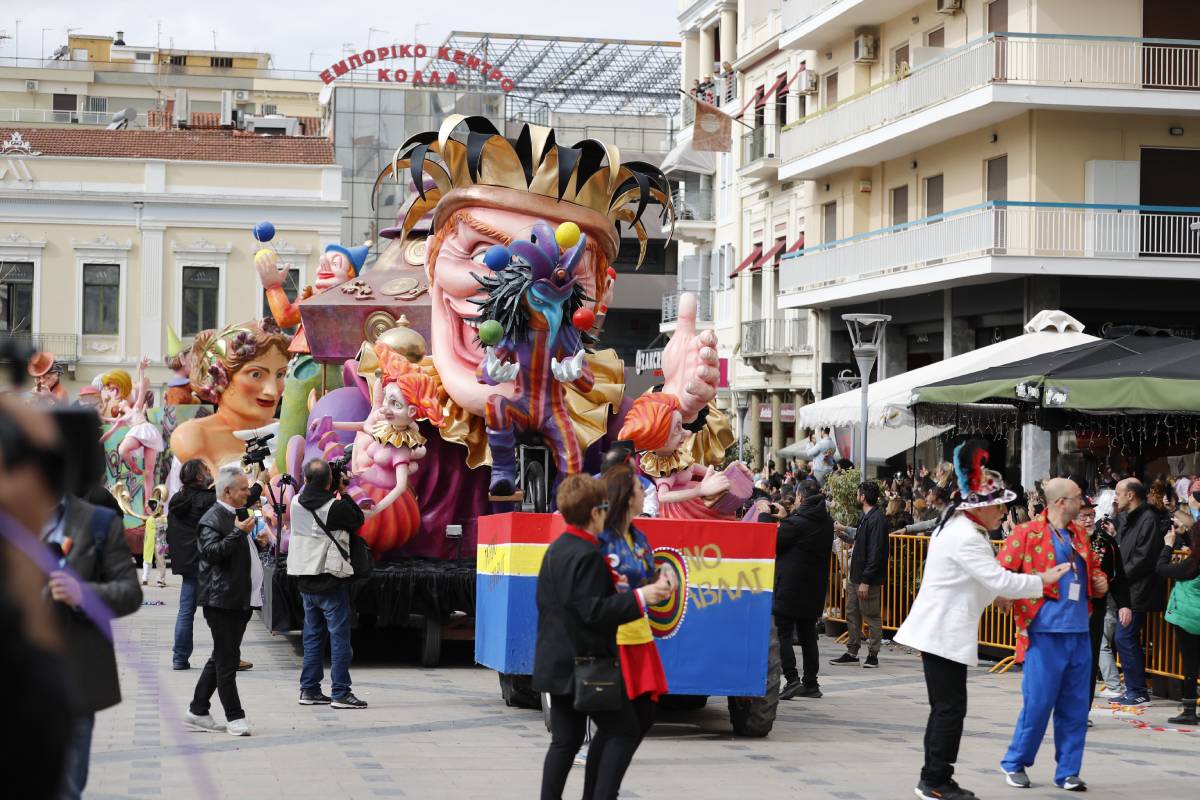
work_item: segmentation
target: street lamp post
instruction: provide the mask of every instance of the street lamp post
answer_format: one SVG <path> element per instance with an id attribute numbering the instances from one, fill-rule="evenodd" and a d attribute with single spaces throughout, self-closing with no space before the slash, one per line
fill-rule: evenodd
<path id="1" fill-rule="evenodd" d="M 735 390 L 732 392 L 736 409 L 738 424 L 737 437 L 738 435 L 738 460 L 743 462 L 745 461 L 743 449 L 744 449 L 745 427 L 745 415 L 749 405 L 749 394 L 745 392 L 739 392 Z"/>
<path id="2" fill-rule="evenodd" d="M 864 481 L 867 473 L 868 401 L 869 375 L 876 361 L 886 325 L 891 319 L 891 315 L 879 314 L 845 314 L 841 317 L 847 325 L 851 337 L 852 351 L 860 372 L 861 410 L 861 425 L 858 452 L 855 460 Z"/>

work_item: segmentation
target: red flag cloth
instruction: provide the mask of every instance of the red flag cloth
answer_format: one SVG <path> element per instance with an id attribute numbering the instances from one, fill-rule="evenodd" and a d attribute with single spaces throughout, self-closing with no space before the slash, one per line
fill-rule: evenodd
<path id="1" fill-rule="evenodd" d="M 724 152 L 732 152 L 732 118 L 717 108 L 697 99 L 691 146 L 694 151 Z"/>
<path id="2" fill-rule="evenodd" d="M 618 646 L 623 676 L 628 698 L 633 699 L 648 692 L 652 700 L 657 701 L 660 696 L 668 692 L 668 685 L 655 640 L 643 644 L 623 645 Z"/>

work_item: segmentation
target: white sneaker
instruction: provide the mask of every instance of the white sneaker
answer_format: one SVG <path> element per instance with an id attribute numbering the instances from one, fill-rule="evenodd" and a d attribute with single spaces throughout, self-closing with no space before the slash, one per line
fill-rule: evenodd
<path id="1" fill-rule="evenodd" d="M 244 718 L 227 722 L 224 731 L 233 736 L 250 736 L 252 732 L 248 721 Z"/>
<path id="2" fill-rule="evenodd" d="M 211 715 L 207 715 L 200 716 L 189 712 L 185 714 L 184 726 L 192 730 L 202 732 L 221 732 L 226 730 L 226 726 L 217 722 Z"/>
<path id="3" fill-rule="evenodd" d="M 1124 694 L 1123 688 L 1115 689 L 1104 688 L 1098 692 L 1098 696 L 1108 699 L 1120 697 Z"/>

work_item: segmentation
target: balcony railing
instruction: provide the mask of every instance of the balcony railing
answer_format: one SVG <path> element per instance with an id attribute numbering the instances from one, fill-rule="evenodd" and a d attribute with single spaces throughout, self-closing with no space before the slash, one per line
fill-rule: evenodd
<path id="1" fill-rule="evenodd" d="M 1200 90 L 1200 41 L 1068 36 L 1045 34 L 1007 33 L 991 35 L 953 50 L 935 61 L 919 66 L 903 77 L 895 77 L 811 114 L 785 131 L 782 144 L 784 161 L 800 158 L 989 84 L 1057 86 L 1122 89 Z"/>
<path id="2" fill-rule="evenodd" d="M 27 346 L 37 351 L 45 351 L 52 352 L 55 356 L 56 360 L 65 364 L 75 364 L 78 360 L 78 337 L 73 334 L 33 333 L 25 331 L 12 332 L 8 331 L 0 331 L 0 350 L 5 345 L 11 342 Z"/>
<path id="3" fill-rule="evenodd" d="M 809 349 L 807 338 L 807 321 L 799 319 L 771 318 L 742 323 L 740 354 L 745 357 L 777 355 L 782 354 L 799 354 Z"/>
<path id="4" fill-rule="evenodd" d="M 691 188 L 680 186 L 671 194 L 677 222 L 710 222 L 714 220 L 714 212 L 713 193 L 711 189 Z"/>
<path id="5" fill-rule="evenodd" d="M 106 125 L 112 121 L 113 113 L 109 112 L 81 111 L 69 111 L 46 109 L 12 108 L 0 108 L 0 123 L 58 124 Z M 128 123 L 130 128 L 145 128 L 147 123 L 147 114 L 141 113 Z"/>
<path id="6" fill-rule="evenodd" d="M 774 125 L 765 125 L 754 129 L 742 136 L 742 160 L 741 164 L 743 168 L 763 159 L 777 159 L 780 153 L 779 146 L 779 129 Z"/>
<path id="7" fill-rule="evenodd" d="M 628 128 L 616 126 L 555 126 L 555 138 L 562 142 L 574 143 L 586 139 L 596 139 L 616 146 L 623 152 L 664 153 L 669 152 L 675 142 L 675 131 L 670 129 L 638 128 Z M 684 104 L 689 104 L 685 99 Z"/>
<path id="8" fill-rule="evenodd" d="M 1120 259 L 1200 259 L 1200 234 L 1189 229 L 1189 225 L 1200 220 L 1200 207 L 1096 205 L 1020 202 L 996 202 L 961 209 L 798 251 L 801 258 L 785 257 L 780 273 L 781 292 L 786 293 L 807 290 L 980 256 L 1018 256 Z"/>
<path id="9" fill-rule="evenodd" d="M 713 292 L 689 290 L 685 292 L 696 296 L 698 304 L 697 320 L 703 322 L 713 322 Z M 662 298 L 662 323 L 674 322 L 678 319 L 679 301 L 684 292 L 674 292 L 669 294 L 664 294 Z"/>

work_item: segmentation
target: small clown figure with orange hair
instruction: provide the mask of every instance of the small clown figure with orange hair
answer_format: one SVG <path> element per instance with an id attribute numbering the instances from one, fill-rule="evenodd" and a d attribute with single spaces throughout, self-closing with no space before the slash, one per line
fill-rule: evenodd
<path id="1" fill-rule="evenodd" d="M 359 532 L 377 556 L 404 544 L 396 540 L 398 531 L 415 531 L 419 525 L 419 511 L 415 497 L 409 489 L 409 474 L 418 470 L 417 462 L 426 455 L 425 438 L 418 430 L 417 420 L 427 420 L 438 428 L 444 424 L 435 380 L 379 342 L 373 348 L 382 368 L 371 390 L 372 409 L 363 422 L 334 422 L 327 418 L 317 421 L 309 435 L 318 435 L 327 459 L 340 458 L 346 450 L 337 443 L 332 431 L 356 430 L 351 463 L 353 477 L 347 491 L 366 511 L 367 522 Z"/>
<path id="2" fill-rule="evenodd" d="M 662 517 L 673 519 L 733 519 L 733 513 L 749 495 L 752 478 L 746 465 L 736 461 L 723 472 L 695 462 L 685 443 L 689 433 L 684 427 L 678 399 L 674 395 L 663 392 L 648 392 L 635 401 L 626 416 L 618 438 L 633 442 L 635 449 L 642 453 L 639 462 L 641 471 L 656 482 Z"/>

